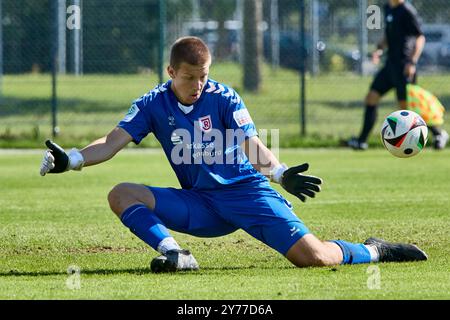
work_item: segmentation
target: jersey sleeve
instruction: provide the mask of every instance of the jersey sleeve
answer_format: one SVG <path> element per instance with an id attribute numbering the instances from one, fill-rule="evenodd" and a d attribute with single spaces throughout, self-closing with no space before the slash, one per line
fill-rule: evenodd
<path id="1" fill-rule="evenodd" d="M 149 102 L 145 95 L 133 102 L 128 112 L 123 119 L 119 122 L 118 127 L 121 127 L 131 135 L 135 144 L 139 144 L 143 138 L 144 138 L 150 133 L 154 131 L 151 124 L 150 111 L 146 104 Z"/>
<path id="2" fill-rule="evenodd" d="M 227 129 L 240 130 L 244 131 L 246 139 L 258 135 L 255 125 L 243 101 L 237 93 L 233 90 L 229 89 L 231 94 L 228 98 L 224 100 L 225 108 L 225 126 Z"/>
<path id="3" fill-rule="evenodd" d="M 409 7 L 409 8 L 406 12 L 406 17 L 405 26 L 408 34 L 414 36 L 418 37 L 423 34 L 423 33 L 419 19 L 417 12 L 414 8 Z"/>

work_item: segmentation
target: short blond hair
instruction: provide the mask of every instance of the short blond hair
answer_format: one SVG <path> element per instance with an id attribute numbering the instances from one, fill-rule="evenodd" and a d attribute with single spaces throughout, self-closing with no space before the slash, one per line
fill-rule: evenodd
<path id="1" fill-rule="evenodd" d="M 192 36 L 188 36 L 177 39 L 173 44 L 171 48 L 169 65 L 175 69 L 179 67 L 182 62 L 192 65 L 203 65 L 209 63 L 211 60 L 211 55 L 209 50 L 206 44 L 200 38 Z"/>

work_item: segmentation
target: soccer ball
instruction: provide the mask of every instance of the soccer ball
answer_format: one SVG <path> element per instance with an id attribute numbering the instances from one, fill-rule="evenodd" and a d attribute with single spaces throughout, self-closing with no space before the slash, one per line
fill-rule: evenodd
<path id="1" fill-rule="evenodd" d="M 392 113 L 384 120 L 381 131 L 381 139 L 386 149 L 392 154 L 397 157 L 404 158 L 411 157 L 417 154 L 425 147 L 427 140 L 428 129 L 424 120 L 415 112 L 408 110 L 400 110 Z"/>

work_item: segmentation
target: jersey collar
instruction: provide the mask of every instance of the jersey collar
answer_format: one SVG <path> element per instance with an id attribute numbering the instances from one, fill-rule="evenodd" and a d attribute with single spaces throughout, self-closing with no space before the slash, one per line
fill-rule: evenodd
<path id="1" fill-rule="evenodd" d="M 189 113 L 193 110 L 194 106 L 195 105 L 190 105 L 188 106 L 184 105 L 178 101 L 177 104 L 180 110 L 183 111 L 184 114 L 188 114 Z"/>
<path id="2" fill-rule="evenodd" d="M 178 108 L 185 114 L 186 114 L 190 113 L 199 102 L 203 99 L 205 94 L 204 93 L 206 86 L 207 85 L 205 85 L 199 98 L 194 104 L 190 105 L 185 105 L 178 101 L 178 99 L 175 94 L 172 90 L 171 88 L 171 84 L 172 80 L 168 80 L 167 83 L 167 88 L 170 93 L 170 95 L 174 98 L 177 103 Z"/>

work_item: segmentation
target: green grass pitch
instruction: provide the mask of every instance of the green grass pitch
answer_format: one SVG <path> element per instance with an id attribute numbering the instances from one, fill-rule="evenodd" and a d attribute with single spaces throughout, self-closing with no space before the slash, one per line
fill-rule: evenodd
<path id="1" fill-rule="evenodd" d="M 289 165 L 310 162 L 310 173 L 324 178 L 323 190 L 316 199 L 310 199 L 304 204 L 290 196 L 276 186 L 293 204 L 296 212 L 312 231 L 322 239 L 343 239 L 360 243 L 371 235 L 391 240 L 416 243 L 429 254 L 427 262 L 345 266 L 297 269 L 277 253 L 240 230 L 225 237 L 204 239 L 173 233 L 179 243 L 194 253 L 202 268 L 198 273 L 165 274 L 156 275 L 149 272 L 149 261 L 157 254 L 126 229 L 109 209 L 106 198 L 110 189 L 119 182 L 134 182 L 160 186 L 178 186 L 175 177 L 160 151 L 126 150 L 105 164 L 59 175 L 39 176 L 41 152 L 0 151 L 0 299 L 450 299 L 450 249 L 449 245 L 450 215 L 449 179 L 450 175 L 449 149 L 439 153 L 428 148 L 412 159 L 396 159 L 382 149 L 360 152 L 332 149 L 299 149 L 281 150 L 280 158 Z M 71 266 L 80 272 L 68 275 Z"/>

